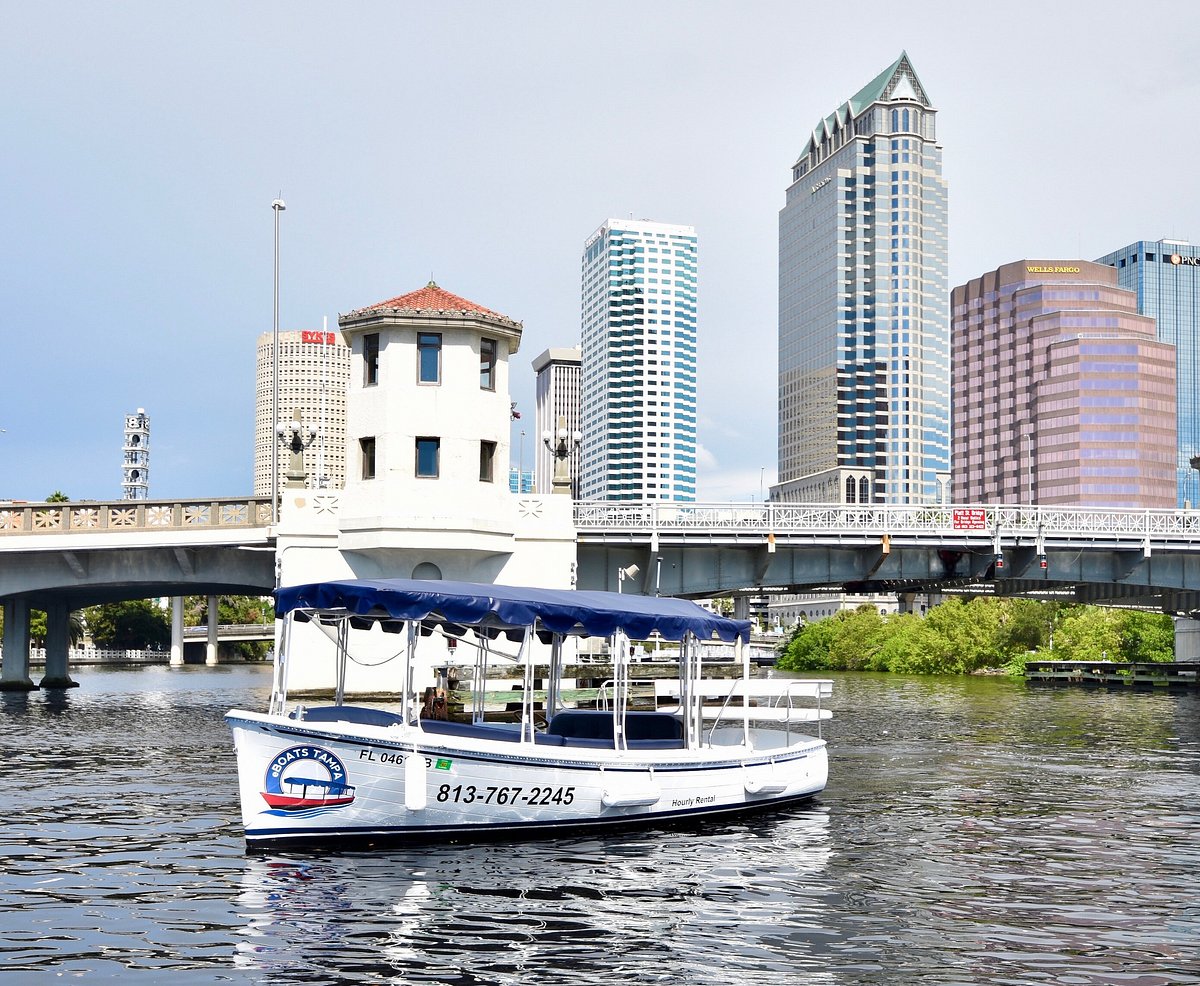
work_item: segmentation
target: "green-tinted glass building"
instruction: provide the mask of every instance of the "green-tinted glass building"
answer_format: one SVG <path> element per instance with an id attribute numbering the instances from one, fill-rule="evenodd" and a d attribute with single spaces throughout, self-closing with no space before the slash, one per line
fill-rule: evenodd
<path id="1" fill-rule="evenodd" d="M 582 433 L 579 486 L 582 499 L 695 501 L 696 497 L 697 401 L 697 240 L 694 227 L 639 220 L 609 219 L 586 240 L 581 263 L 582 287 L 580 393 L 579 419 Z"/>
<path id="2" fill-rule="evenodd" d="M 1162 239 L 1137 241 L 1100 258 L 1096 262 L 1116 268 L 1119 286 L 1136 293 L 1139 313 L 1155 318 L 1158 340 L 1175 345 L 1176 363 L 1177 436 L 1175 469 L 1178 506 L 1200 505 L 1200 476 L 1190 465 L 1190 458 L 1200 454 L 1200 363 L 1200 248 L 1184 241 Z"/>

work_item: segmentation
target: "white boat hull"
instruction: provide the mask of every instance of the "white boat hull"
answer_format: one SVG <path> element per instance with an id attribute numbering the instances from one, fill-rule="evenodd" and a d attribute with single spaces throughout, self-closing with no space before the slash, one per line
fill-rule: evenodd
<path id="1" fill-rule="evenodd" d="M 825 788 L 828 769 L 825 743 L 821 739 L 773 730 L 753 731 L 749 747 L 741 729 L 723 732 L 718 743 L 699 750 L 667 749 L 639 750 L 585 749 L 437 735 L 409 725 L 372 726 L 343 722 L 304 722 L 281 716 L 235 711 L 227 715 L 237 750 L 241 810 L 248 844 L 365 841 L 490 834 L 552 834 L 558 830 L 685 818 L 781 806 L 810 798 Z M 762 744 L 771 734 L 775 739 L 768 749 Z"/>

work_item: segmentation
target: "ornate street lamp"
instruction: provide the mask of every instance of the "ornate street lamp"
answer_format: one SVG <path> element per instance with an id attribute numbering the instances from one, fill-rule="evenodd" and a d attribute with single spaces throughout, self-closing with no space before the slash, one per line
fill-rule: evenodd
<path id="1" fill-rule="evenodd" d="M 570 460 L 573 452 L 579 445 L 583 436 L 578 430 L 571 434 L 567 429 L 565 416 L 558 416 L 558 428 L 554 434 L 547 430 L 542 435 L 544 444 L 553 457 L 552 493 L 570 495 L 572 491 L 571 486 Z"/>
<path id="2" fill-rule="evenodd" d="M 299 410 L 293 413 L 293 420 L 287 424 L 279 422 L 276 427 L 276 434 L 280 445 L 288 450 L 290 454 L 285 484 L 289 488 L 304 487 L 306 477 L 303 456 L 304 451 L 311 446 L 316 437 L 316 428 L 310 425 L 306 427 L 302 424 Z"/>

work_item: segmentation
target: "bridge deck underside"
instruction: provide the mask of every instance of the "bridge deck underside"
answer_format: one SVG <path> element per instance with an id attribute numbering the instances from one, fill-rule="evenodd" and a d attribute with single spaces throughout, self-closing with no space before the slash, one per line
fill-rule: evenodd
<path id="1" fill-rule="evenodd" d="M 896 539 L 858 539 L 856 543 L 822 543 L 815 538 L 729 539 L 660 536 L 655 547 L 649 536 L 620 538 L 580 536 L 577 579 L 580 588 L 617 590 L 617 571 L 634 563 L 640 567 L 636 591 L 699 598 L 760 591 L 854 593 L 974 593 L 1072 599 L 1082 602 L 1135 606 L 1185 615 L 1200 611 L 1200 551 L 1190 545 L 1147 554 L 1138 542 L 1080 545 L 1044 544 L 1044 553 L 1033 544 L 1005 545 L 999 565 L 992 540 L 976 539 L 925 545 Z"/>

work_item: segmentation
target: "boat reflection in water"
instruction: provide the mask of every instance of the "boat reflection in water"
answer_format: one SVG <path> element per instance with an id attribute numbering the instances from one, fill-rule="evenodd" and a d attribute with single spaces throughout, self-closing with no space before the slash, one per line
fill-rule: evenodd
<path id="1" fill-rule="evenodd" d="M 733 822 L 609 833 L 572 840 L 540 840 L 506 844 L 454 845 L 415 851 L 333 856 L 301 862 L 251 856 L 243 875 L 239 909 L 249 920 L 237 954 L 239 968 L 256 970 L 267 981 L 304 981 L 322 968 L 357 969 L 390 981 L 481 982 L 560 981 L 568 968 L 575 982 L 594 982 L 637 968 L 640 979 L 651 969 L 670 969 L 673 982 L 782 982 L 797 969 L 798 951 L 833 934 L 830 904 L 837 897 L 826 870 L 832 857 L 827 811 L 815 807 L 743 823 Z M 833 983 L 834 978 L 806 966 L 805 983 Z"/>

